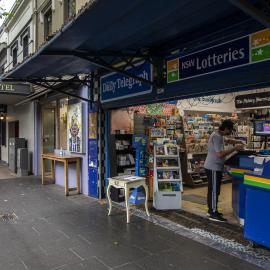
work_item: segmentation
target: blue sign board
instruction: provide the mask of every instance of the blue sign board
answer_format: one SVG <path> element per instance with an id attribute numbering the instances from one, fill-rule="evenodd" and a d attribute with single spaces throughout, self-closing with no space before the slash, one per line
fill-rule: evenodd
<path id="1" fill-rule="evenodd" d="M 180 63 L 179 67 L 180 71 L 180 78 L 186 78 L 196 76 L 201 74 L 210 73 L 214 72 L 214 71 L 227 69 L 236 66 L 243 65 L 249 63 L 249 37 L 246 37 L 227 43 L 205 50 L 196 53 L 180 58 Z"/>
<path id="2" fill-rule="evenodd" d="M 203 50 L 184 56 L 172 60 L 168 60 L 167 65 L 167 76 L 168 83 L 185 79 L 199 76 L 215 72 L 249 64 L 250 60 L 250 50 L 249 35 L 241 38 L 225 43 Z"/>
<path id="3" fill-rule="evenodd" d="M 88 177 L 88 181 L 89 195 L 94 197 L 98 198 L 98 149 L 97 140 L 93 139 L 89 139 L 88 142 L 88 148 L 89 146 L 88 152 L 89 158 Z"/>
<path id="4" fill-rule="evenodd" d="M 152 92 L 152 87 L 150 84 L 142 82 L 133 78 L 114 72 L 116 73 L 111 73 L 101 77 L 100 81 L 101 95 L 101 101 L 102 103 L 116 100 L 134 96 L 145 94 Z M 134 66 L 125 70 L 134 75 L 150 81 L 153 81 L 152 69 L 152 65 L 148 62 L 138 63 L 135 67 Z"/>
<path id="5" fill-rule="evenodd" d="M 144 135 L 135 134 L 134 136 L 133 134 L 133 146 L 134 148 L 138 148 L 143 149 L 141 148 L 146 148 L 148 143 L 148 136 Z"/>
<path id="6" fill-rule="evenodd" d="M 98 149 L 97 140 L 95 139 L 89 139 L 88 146 L 89 144 L 89 167 L 96 168 L 98 167 Z"/>

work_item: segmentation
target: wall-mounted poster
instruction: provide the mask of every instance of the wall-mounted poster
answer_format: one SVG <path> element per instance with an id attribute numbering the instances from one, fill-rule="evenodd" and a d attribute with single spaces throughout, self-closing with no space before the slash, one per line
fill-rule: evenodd
<path id="1" fill-rule="evenodd" d="M 67 143 L 67 147 L 69 152 L 82 153 L 84 152 L 83 145 L 84 140 L 83 139 L 83 131 L 82 122 L 83 124 L 82 117 L 82 104 L 81 102 L 73 103 L 69 102 L 72 104 L 68 104 L 67 121 Z"/>
<path id="2" fill-rule="evenodd" d="M 97 114 L 96 112 L 93 112 L 89 113 L 89 139 L 97 139 Z"/>

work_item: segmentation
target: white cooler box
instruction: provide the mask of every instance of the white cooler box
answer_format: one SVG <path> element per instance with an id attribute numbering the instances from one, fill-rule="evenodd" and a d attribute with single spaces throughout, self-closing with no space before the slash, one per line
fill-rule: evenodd
<path id="1" fill-rule="evenodd" d="M 155 194 L 153 202 L 153 206 L 157 209 L 160 210 L 177 209 L 181 209 L 182 204 L 181 197 L 181 192 L 166 192 L 156 191 Z"/>

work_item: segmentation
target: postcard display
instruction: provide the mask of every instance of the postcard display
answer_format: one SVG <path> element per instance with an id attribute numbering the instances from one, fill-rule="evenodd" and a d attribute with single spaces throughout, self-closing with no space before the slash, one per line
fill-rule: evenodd
<path id="1" fill-rule="evenodd" d="M 182 181 L 181 165 L 180 163 L 179 148 L 174 141 L 170 141 L 164 138 L 165 139 L 158 139 L 154 147 L 154 183 L 153 206 L 157 209 L 161 210 L 172 209 L 181 209 L 181 191 L 183 190 Z"/>

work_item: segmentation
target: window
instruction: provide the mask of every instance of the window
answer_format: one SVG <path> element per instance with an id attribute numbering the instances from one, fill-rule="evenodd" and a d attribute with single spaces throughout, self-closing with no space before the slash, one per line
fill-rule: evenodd
<path id="1" fill-rule="evenodd" d="M 44 15 L 44 37 L 45 39 L 52 34 L 52 11 L 50 8 Z"/>
<path id="2" fill-rule="evenodd" d="M 14 67 L 17 63 L 18 51 L 18 47 L 16 46 L 12 48 L 12 59 L 13 65 Z"/>
<path id="3" fill-rule="evenodd" d="M 3 64 L 0 68 L 0 74 L 4 74 L 5 70 L 5 64 Z"/>
<path id="4" fill-rule="evenodd" d="M 64 13 L 65 21 L 69 19 L 74 15 L 76 14 L 76 0 L 66 0 L 65 3 L 65 9 Z"/>
<path id="5" fill-rule="evenodd" d="M 25 36 L 24 36 L 22 41 L 23 51 L 23 58 L 26 58 L 29 54 L 29 36 L 27 35 Z"/>

